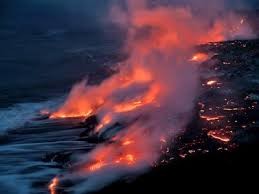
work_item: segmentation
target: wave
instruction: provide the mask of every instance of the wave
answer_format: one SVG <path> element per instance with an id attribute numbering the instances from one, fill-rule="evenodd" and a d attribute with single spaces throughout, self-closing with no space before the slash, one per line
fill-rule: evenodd
<path id="1" fill-rule="evenodd" d="M 13 129 L 24 126 L 25 124 L 34 118 L 39 114 L 41 110 L 51 110 L 57 106 L 59 102 L 59 99 L 54 99 L 56 100 L 51 100 L 42 102 L 32 103 L 22 103 L 16 104 L 10 107 L 2 109 L 0 109 L 0 133 L 3 133 L 10 129 Z"/>

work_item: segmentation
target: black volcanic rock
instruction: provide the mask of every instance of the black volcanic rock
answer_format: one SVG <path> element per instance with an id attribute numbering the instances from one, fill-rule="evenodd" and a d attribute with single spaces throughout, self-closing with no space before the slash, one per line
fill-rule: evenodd
<path id="1" fill-rule="evenodd" d="M 99 123 L 98 119 L 96 115 L 92 115 L 94 116 L 91 116 L 87 118 L 86 119 L 82 124 L 86 129 L 80 134 L 80 137 L 84 137 L 88 136 L 91 131 L 93 131 L 98 124 Z"/>
<path id="2" fill-rule="evenodd" d="M 81 141 L 85 141 L 85 142 L 93 144 L 97 144 L 103 142 L 103 140 L 101 140 L 98 136 L 94 135 L 87 135 L 85 136 L 81 136 L 79 140 Z"/>
<path id="3" fill-rule="evenodd" d="M 9 137 L 8 139 L 8 135 L 1 135 L 0 133 L 0 145 L 3 144 L 8 143 Z"/>
<path id="4" fill-rule="evenodd" d="M 117 122 L 115 124 L 108 128 L 101 134 L 99 135 L 100 139 L 106 140 L 110 139 L 114 136 L 115 136 L 117 132 L 123 129 L 124 127 L 123 125 Z"/>
<path id="5" fill-rule="evenodd" d="M 246 190 L 247 192 L 257 188 L 257 179 L 255 178 L 259 172 L 259 160 L 257 156 L 257 153 L 259 149 L 259 144 L 258 143 L 242 145 L 238 150 L 231 153 L 223 152 L 225 153 L 210 153 L 176 161 L 169 164 L 160 166 L 153 169 L 147 173 L 134 179 L 133 181 L 125 179 L 108 186 L 95 194 L 114 194 L 153 193 L 161 194 L 177 193 L 182 193 L 186 191 L 196 192 L 206 191 L 206 193 L 212 190 L 220 193 L 229 189 L 235 191 L 241 188 Z"/>

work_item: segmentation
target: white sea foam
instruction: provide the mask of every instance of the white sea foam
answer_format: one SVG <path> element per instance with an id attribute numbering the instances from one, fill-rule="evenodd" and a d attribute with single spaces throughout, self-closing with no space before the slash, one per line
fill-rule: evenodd
<path id="1" fill-rule="evenodd" d="M 24 125 L 32 119 L 36 117 L 39 112 L 44 109 L 51 109 L 57 105 L 58 104 L 58 100 L 52 100 L 48 101 L 33 103 L 22 103 L 16 104 L 10 107 L 2 109 L 0 109 L 0 133 L 4 133 L 5 132 L 9 129 L 13 129 Z"/>

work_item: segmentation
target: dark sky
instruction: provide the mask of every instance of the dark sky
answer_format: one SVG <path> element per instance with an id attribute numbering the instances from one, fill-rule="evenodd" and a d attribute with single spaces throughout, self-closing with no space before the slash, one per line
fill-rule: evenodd
<path id="1" fill-rule="evenodd" d="M 57 27 L 68 26 L 74 26 L 81 27 L 90 26 L 96 24 L 98 20 L 104 17 L 107 13 L 106 13 L 109 0 L 50 0 L 0 0 L 0 26 L 6 24 L 10 25 L 12 24 L 17 26 L 21 25 L 25 26 L 28 25 L 33 27 L 33 25 L 42 26 L 42 27 L 47 26 L 51 28 L 55 26 Z"/>
<path id="2" fill-rule="evenodd" d="M 13 25 L 19 26 L 19 24 L 23 26 L 29 25 L 32 26 L 34 25 L 51 27 L 56 26 L 69 26 L 84 27 L 88 26 L 95 25 L 107 15 L 108 8 L 110 3 L 115 0 L 0 0 L 0 26 L 9 23 L 13 23 Z M 238 8 L 242 7 L 249 8 L 259 8 L 259 0 L 223 0 L 227 3 L 227 8 Z M 189 2 L 199 1 L 202 2 L 202 5 L 206 7 L 206 4 L 211 4 L 211 2 L 207 0 L 166 0 L 171 1 L 186 2 L 190 4 Z M 121 2 L 122 0 L 116 0 Z M 203 3 L 203 2 L 210 2 L 208 3 Z M 244 3 L 239 3 L 241 1 Z"/>

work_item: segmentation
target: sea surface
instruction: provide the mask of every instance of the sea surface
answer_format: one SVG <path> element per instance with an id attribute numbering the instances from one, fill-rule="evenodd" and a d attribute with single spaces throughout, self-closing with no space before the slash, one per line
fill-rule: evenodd
<path id="1" fill-rule="evenodd" d="M 100 72 L 100 69 L 116 62 L 118 54 L 118 41 L 114 40 L 99 28 L 91 28 L 82 30 L 74 29 L 43 29 L 39 30 L 35 29 L 0 29 L 0 118 L 1 122 L 0 127 L 0 131 L 2 132 L 10 127 L 18 126 L 40 109 L 49 105 L 52 106 L 54 101 L 59 100 L 63 95 L 68 93 L 69 89 L 77 82 L 82 80 L 88 78 L 89 74 L 94 74 Z"/>
<path id="2" fill-rule="evenodd" d="M 111 65 L 119 61 L 118 54 L 119 46 L 118 37 L 114 40 L 111 29 L 106 30 L 96 27 L 91 27 L 82 29 L 74 28 L 28 28 L 18 27 L 9 23 L 8 25 L 2 25 L 0 29 L 0 173 L 0 193 L 20 194 L 39 193 L 48 193 L 47 186 L 48 182 L 58 173 L 58 168 L 50 168 L 48 164 L 42 162 L 42 158 L 46 152 L 75 149 L 80 150 L 81 148 L 88 149 L 89 145 L 84 142 L 77 141 L 79 133 L 84 129 L 77 126 L 78 122 L 72 120 L 59 123 L 43 121 L 33 121 L 39 114 L 41 110 L 57 108 L 64 100 L 72 86 L 83 79 L 101 80 L 103 76 L 103 69 L 107 69 Z M 41 185 L 41 189 L 37 188 L 37 184 Z"/>

